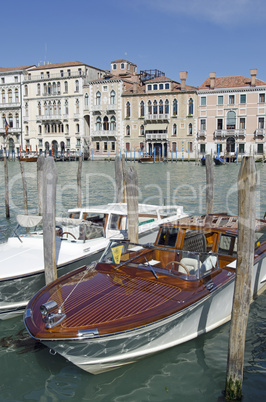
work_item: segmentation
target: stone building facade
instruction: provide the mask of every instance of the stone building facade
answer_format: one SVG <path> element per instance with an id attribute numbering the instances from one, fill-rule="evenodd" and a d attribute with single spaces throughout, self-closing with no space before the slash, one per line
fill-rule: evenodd
<path id="1" fill-rule="evenodd" d="M 266 150 L 265 146 L 266 92 L 266 82 L 256 78 L 257 73 L 257 69 L 250 69 L 250 77 L 239 76 L 223 77 L 216 77 L 216 73 L 210 73 L 209 76 L 200 87 L 198 93 L 198 126 L 197 139 L 201 153 L 211 153 L 216 154 L 221 153 L 227 155 L 254 155 L 258 158 L 262 156 Z"/>
<path id="2" fill-rule="evenodd" d="M 33 151 L 38 153 L 43 152 L 57 154 L 68 151 L 80 151 L 89 148 L 89 140 L 88 121 L 86 115 L 86 108 L 88 100 L 84 91 L 84 87 L 89 80 L 99 78 L 103 75 L 104 71 L 79 62 L 68 62 L 70 63 L 47 64 L 36 67 L 27 72 L 24 78 L 23 89 L 23 106 L 22 110 L 23 120 L 23 128 L 22 145 L 24 149 Z"/>

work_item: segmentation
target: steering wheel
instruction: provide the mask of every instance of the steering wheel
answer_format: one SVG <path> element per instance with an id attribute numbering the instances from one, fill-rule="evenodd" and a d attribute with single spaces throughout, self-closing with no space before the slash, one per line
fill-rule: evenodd
<path id="1" fill-rule="evenodd" d="M 188 276 L 189 275 L 190 275 L 189 269 L 185 266 L 185 264 L 178 261 L 170 261 L 170 262 L 166 264 L 165 268 L 167 268 L 170 264 L 174 264 L 181 265 L 185 270 Z"/>
<path id="2" fill-rule="evenodd" d="M 76 241 L 76 238 L 72 233 L 68 232 L 64 232 L 63 231 L 62 236 L 65 235 L 71 235 Z"/>

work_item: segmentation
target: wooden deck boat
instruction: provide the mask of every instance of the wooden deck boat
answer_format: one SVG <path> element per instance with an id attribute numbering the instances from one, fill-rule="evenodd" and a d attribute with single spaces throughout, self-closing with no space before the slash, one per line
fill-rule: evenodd
<path id="1" fill-rule="evenodd" d="M 143 155 L 143 156 L 139 158 L 138 162 L 141 163 L 158 163 L 160 160 L 159 161 L 159 156 L 150 155 L 146 154 L 148 155 Z M 161 161 L 163 161 L 163 158 L 161 157 Z"/>
<path id="2" fill-rule="evenodd" d="M 30 162 L 37 162 L 38 158 L 38 155 L 34 154 L 27 154 L 23 156 L 21 156 L 19 157 L 19 161 Z"/>
<path id="3" fill-rule="evenodd" d="M 96 374 L 117 368 L 192 339 L 216 328 L 230 320 L 231 314 L 236 272 L 238 217 L 221 214 L 205 216 L 184 218 L 171 224 L 162 225 L 154 245 L 132 245 L 125 241 L 115 241 L 111 243 L 97 264 L 81 268 L 61 278 L 38 292 L 29 303 L 25 312 L 24 321 L 29 334 L 79 367 L 91 373 Z M 253 273 L 253 296 L 262 290 L 266 280 L 265 252 L 266 248 L 266 220 L 256 220 L 256 238 Z"/>
<path id="4" fill-rule="evenodd" d="M 19 215 L 17 219 L 19 224 L 13 234 L 6 243 L 0 244 L 0 319 L 7 319 L 22 313 L 33 294 L 45 285 L 42 228 L 37 226 L 41 224 L 42 217 Z M 56 218 L 56 253 L 58 276 L 66 273 L 83 265 L 99 259 L 110 238 L 127 238 L 127 204 L 107 204 L 107 205 L 69 210 L 69 218 Z M 139 223 L 139 238 L 140 242 L 154 241 L 160 224 L 184 216 L 183 208 L 178 206 L 164 207 L 140 204 L 138 217 Z M 22 227 L 22 235 L 18 231 L 18 226 Z M 26 226 L 30 231 L 25 231 Z"/>

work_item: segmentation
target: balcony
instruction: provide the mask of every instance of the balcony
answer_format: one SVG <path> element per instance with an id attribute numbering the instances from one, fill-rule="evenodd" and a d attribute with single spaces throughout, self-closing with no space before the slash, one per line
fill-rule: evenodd
<path id="1" fill-rule="evenodd" d="M 115 138 L 117 137 L 117 131 L 115 130 L 93 130 L 95 131 L 91 131 L 90 136 L 94 139 L 98 138 L 102 139 Z"/>
<path id="2" fill-rule="evenodd" d="M 256 129 L 255 132 L 254 136 L 256 140 L 257 139 L 264 139 L 265 135 L 265 129 L 263 128 L 259 128 L 261 129 Z"/>
<path id="3" fill-rule="evenodd" d="M 241 138 L 239 137 L 245 138 L 246 134 L 246 130 L 244 129 L 219 129 L 214 131 L 214 137 L 215 139 L 220 138 L 225 138 L 230 137 Z"/>
<path id="4" fill-rule="evenodd" d="M 151 140 L 155 141 L 162 140 L 168 140 L 168 133 L 150 133 L 145 135 L 146 140 Z"/>
<path id="5" fill-rule="evenodd" d="M 12 135 L 16 136 L 21 134 L 21 128 L 12 128 L 14 127 L 10 128 L 9 126 L 7 134 L 10 135 Z M 1 128 L 0 131 L 0 136 L 2 133 L 5 137 L 5 128 Z"/>
<path id="6" fill-rule="evenodd" d="M 14 109 L 21 108 L 21 103 L 17 102 L 8 102 L 6 103 L 0 103 L 0 109 Z"/>
<path id="7" fill-rule="evenodd" d="M 145 115 L 145 120 L 146 122 L 150 121 L 155 122 L 155 121 L 168 122 L 170 117 L 170 115 L 168 114 L 147 114 L 149 115 Z"/>
<path id="8" fill-rule="evenodd" d="M 205 140 L 206 138 L 206 130 L 199 130 L 197 133 L 197 140 Z"/>
<path id="9" fill-rule="evenodd" d="M 36 116 L 36 120 L 42 122 L 61 122 L 62 118 L 62 114 L 56 114 L 52 115 L 38 115 Z"/>

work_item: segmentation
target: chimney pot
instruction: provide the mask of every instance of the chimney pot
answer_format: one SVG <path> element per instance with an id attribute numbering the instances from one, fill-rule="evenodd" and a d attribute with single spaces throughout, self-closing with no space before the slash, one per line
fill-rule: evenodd
<path id="1" fill-rule="evenodd" d="M 215 72 L 211 72 L 209 73 L 210 83 L 210 89 L 214 89 L 215 85 L 216 72 L 215 74 Z"/>
<path id="2" fill-rule="evenodd" d="M 179 74 L 181 82 L 181 89 L 183 92 L 186 88 L 186 81 L 188 73 L 187 71 L 181 71 L 183 72 L 179 72 Z"/>
<path id="3" fill-rule="evenodd" d="M 251 81 L 251 86 L 256 86 L 256 81 L 257 69 L 250 69 Z"/>

